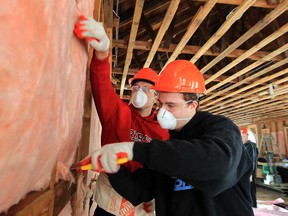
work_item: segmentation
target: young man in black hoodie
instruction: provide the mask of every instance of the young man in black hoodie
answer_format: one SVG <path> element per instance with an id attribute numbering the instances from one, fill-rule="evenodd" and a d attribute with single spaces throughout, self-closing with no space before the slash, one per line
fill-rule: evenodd
<path id="1" fill-rule="evenodd" d="M 248 128 L 244 127 L 243 127 L 241 128 L 240 128 L 242 139 L 244 146 L 246 149 L 252 161 L 253 166 L 252 173 L 250 180 L 251 186 L 250 184 L 251 189 L 252 205 L 252 206 L 256 208 L 257 207 L 256 188 L 256 176 L 257 172 L 258 156 L 258 149 L 256 145 L 257 144 L 253 142 L 248 139 Z"/>
<path id="2" fill-rule="evenodd" d="M 157 117 L 160 124 L 163 128 L 169 129 L 170 139 L 166 141 L 154 139 L 148 144 L 141 142 L 125 142 L 114 144 L 108 144 L 92 154 L 92 163 L 95 169 L 101 166 L 109 175 L 109 181 L 116 191 L 135 205 L 155 198 L 156 216 L 253 216 L 253 212 L 250 191 L 250 178 L 252 170 L 252 164 L 248 154 L 244 149 L 239 128 L 229 119 L 223 116 L 213 115 L 207 112 L 197 112 L 199 95 L 205 94 L 205 88 L 203 75 L 190 61 L 182 60 L 175 60 L 166 66 L 154 87 L 159 93 L 158 102 L 159 110 Z M 120 151 L 127 154 L 128 159 L 140 162 L 145 168 L 131 173 L 124 167 L 117 164 L 117 155 Z"/>

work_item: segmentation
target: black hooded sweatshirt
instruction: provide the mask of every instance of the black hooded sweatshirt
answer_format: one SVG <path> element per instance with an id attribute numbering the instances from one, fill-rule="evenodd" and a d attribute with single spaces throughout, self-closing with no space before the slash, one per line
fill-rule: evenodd
<path id="1" fill-rule="evenodd" d="M 137 205 L 155 198 L 156 216 L 252 216 L 253 214 L 250 191 L 250 177 L 252 170 L 252 162 L 244 148 L 239 129 L 231 120 L 223 116 L 219 116 L 213 115 L 207 112 L 197 112 L 193 118 L 179 131 L 170 131 L 170 140 L 164 141 L 155 139 L 148 143 L 135 142 L 133 149 L 133 160 L 143 163 L 144 167 L 130 174 L 123 166 L 117 173 L 108 175 L 110 182 L 114 189 L 134 205 Z"/>

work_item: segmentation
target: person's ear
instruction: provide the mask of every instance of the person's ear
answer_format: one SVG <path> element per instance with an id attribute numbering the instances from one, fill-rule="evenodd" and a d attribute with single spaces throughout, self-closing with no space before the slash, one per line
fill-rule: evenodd
<path id="1" fill-rule="evenodd" d="M 194 99 L 190 105 L 190 108 L 196 110 L 198 106 L 198 102 L 195 100 Z"/>
<path id="2" fill-rule="evenodd" d="M 154 96 L 153 103 L 156 104 L 158 99 L 158 94 L 154 94 Z"/>

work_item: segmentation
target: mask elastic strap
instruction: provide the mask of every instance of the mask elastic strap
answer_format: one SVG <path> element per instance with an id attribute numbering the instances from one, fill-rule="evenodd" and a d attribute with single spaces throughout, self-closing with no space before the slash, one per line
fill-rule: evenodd
<path id="1" fill-rule="evenodd" d="M 138 92 L 140 91 L 145 94 L 147 94 L 140 88 L 139 87 Z"/>
<path id="2" fill-rule="evenodd" d="M 193 118 L 176 118 L 176 120 L 188 120 Z"/>

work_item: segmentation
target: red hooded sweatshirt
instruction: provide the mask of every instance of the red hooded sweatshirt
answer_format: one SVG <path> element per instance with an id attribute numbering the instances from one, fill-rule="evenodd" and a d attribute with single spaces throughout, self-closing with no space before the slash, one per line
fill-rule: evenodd
<path id="1" fill-rule="evenodd" d="M 169 138 L 168 130 L 161 129 L 156 117 L 156 110 L 153 108 L 151 115 L 146 117 L 141 117 L 141 116 L 133 105 L 129 105 L 120 99 L 120 98 L 116 93 L 112 85 L 110 78 L 110 64 L 107 58 L 103 60 L 98 60 L 93 54 L 93 56 L 90 68 L 90 75 L 93 97 L 102 127 L 102 135 L 101 140 L 102 146 L 109 143 L 132 141 L 146 142 L 147 144 L 152 139 L 158 139 L 165 140 Z M 143 166 L 137 162 L 132 161 L 126 164 L 131 172 Z"/>

